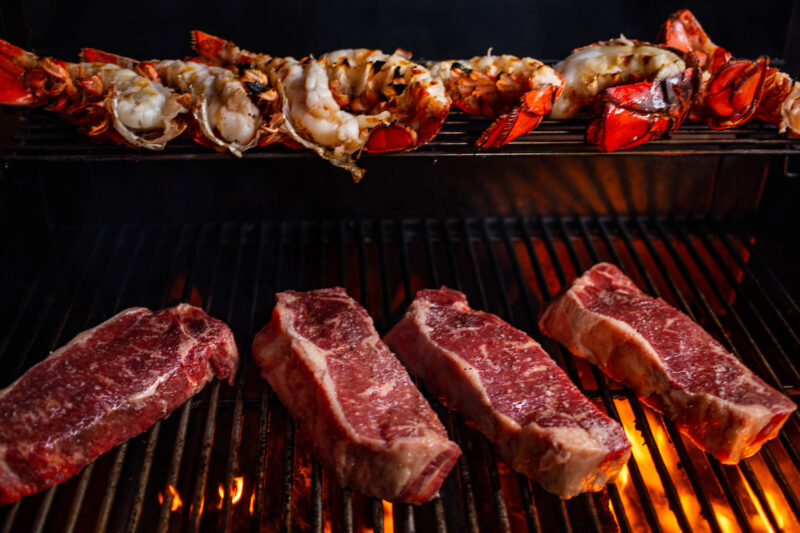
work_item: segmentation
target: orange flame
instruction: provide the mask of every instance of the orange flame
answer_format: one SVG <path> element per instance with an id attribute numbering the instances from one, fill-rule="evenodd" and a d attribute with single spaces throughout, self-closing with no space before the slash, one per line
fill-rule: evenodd
<path id="1" fill-rule="evenodd" d="M 394 533 L 393 518 L 393 506 L 390 502 L 383 500 L 384 522 L 384 533 Z"/>
<path id="2" fill-rule="evenodd" d="M 167 487 L 173 498 L 171 505 L 171 512 L 177 511 L 183 504 L 178 492 L 172 485 L 168 484 Z M 159 491 L 158 498 L 159 504 L 163 504 L 164 498 L 163 494 Z"/>
<path id="3" fill-rule="evenodd" d="M 755 495 L 750 487 L 749 483 L 745 484 L 747 491 L 748 495 L 751 497 L 752 501 L 755 506 L 760 520 L 761 520 L 769 533 L 774 533 L 774 530 L 771 525 L 759 501 Z M 753 522 L 752 517 L 750 522 Z"/>
<path id="4" fill-rule="evenodd" d="M 782 529 L 786 527 L 787 523 L 787 518 L 783 515 L 787 510 L 788 506 L 781 505 L 778 501 L 778 497 L 771 491 L 767 490 L 765 494 L 768 503 L 774 514 L 779 527 Z"/>
<path id="5" fill-rule="evenodd" d="M 249 504 L 249 514 L 252 516 L 254 512 L 255 494 L 255 490 L 254 490 L 251 496 Z"/>
<path id="6" fill-rule="evenodd" d="M 679 531 L 679 527 L 671 510 L 651 455 L 654 450 L 650 450 L 636 427 L 634 413 L 626 401 L 616 401 L 624 429 L 632 445 L 632 450 L 646 487 L 648 496 L 652 501 L 661 525 L 666 532 Z M 657 414 L 645 407 L 646 417 L 663 460 L 676 489 L 682 507 L 690 521 L 701 523 L 701 509 L 688 478 L 679 463 L 677 454 Z M 797 525 L 788 514 L 788 506 L 776 486 L 772 487 L 772 480 L 766 468 L 756 456 L 750 462 L 763 486 L 767 502 L 781 528 L 791 528 Z M 646 524 L 627 465 L 616 480 L 633 529 L 644 528 Z M 738 498 L 747 504 L 750 523 L 756 531 L 773 533 L 773 529 L 766 516 L 765 511 L 746 480 L 742 480 L 743 490 L 736 489 Z M 721 496 L 717 498 L 711 493 L 710 502 L 718 523 L 723 531 L 738 530 L 738 523 L 728 501 Z"/>

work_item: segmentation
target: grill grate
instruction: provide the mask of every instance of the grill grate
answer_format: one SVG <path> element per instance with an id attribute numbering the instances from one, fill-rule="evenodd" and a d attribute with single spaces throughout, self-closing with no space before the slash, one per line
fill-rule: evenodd
<path id="1" fill-rule="evenodd" d="M 142 225 L 69 227 L 58 231 L 25 281 L 26 292 L 0 310 L 8 318 L 0 337 L 0 373 L 4 386 L 75 333 L 130 305 L 161 307 L 180 301 L 190 301 L 231 324 L 241 349 L 242 369 L 233 388 L 216 381 L 167 419 L 98 460 L 69 482 L 0 509 L 0 531 L 293 531 L 493 531 L 502 530 L 689 531 L 775 531 L 800 527 L 800 503 L 793 487 L 800 486 L 800 416 L 794 415 L 779 436 L 757 455 L 735 466 L 723 465 L 684 439 L 673 425 L 640 403 L 631 391 L 605 379 L 600 372 L 539 333 L 535 323 L 540 306 L 568 281 L 598 260 L 613 261 L 648 292 L 666 299 L 701 323 L 758 374 L 796 399 L 800 393 L 800 374 L 788 354 L 800 347 L 800 309 L 767 267 L 757 240 L 736 222 L 666 218 L 522 218 L 236 223 L 176 226 Z M 286 288 L 307 289 L 340 284 L 364 304 L 383 334 L 400 318 L 417 289 L 443 284 L 464 291 L 474 306 L 494 312 L 535 337 L 591 399 L 622 423 L 634 445 L 634 454 L 616 485 L 563 502 L 498 462 L 486 440 L 427 395 L 451 436 L 466 452 L 434 501 L 419 507 L 389 504 L 337 487 L 310 454 L 306 442 L 250 360 L 249 341 L 270 315 L 273 293 Z"/>
<path id="2" fill-rule="evenodd" d="M 775 127 L 759 122 L 754 122 L 738 128 L 726 130 L 712 130 L 704 126 L 686 122 L 672 137 L 655 140 L 633 149 L 607 154 L 584 142 L 587 120 L 561 121 L 545 120 L 536 130 L 500 149 L 478 152 L 473 145 L 490 121 L 469 116 L 458 110 L 452 110 L 439 134 L 430 142 L 416 150 L 399 154 L 365 155 L 366 160 L 385 157 L 421 157 L 426 158 L 449 157 L 567 156 L 602 156 L 631 154 L 653 156 L 745 154 L 750 155 L 797 155 L 798 149 L 797 140 L 778 133 Z M 86 161 L 167 160 L 207 160 L 233 158 L 227 154 L 220 154 L 185 139 L 172 140 L 163 152 L 152 152 L 117 146 L 111 143 L 96 143 L 76 131 L 74 127 L 51 113 L 35 109 L 21 111 L 20 130 L 9 145 L 4 148 L 3 159 L 7 161 Z M 279 145 L 248 151 L 244 158 L 259 159 L 312 158 L 317 156 L 306 150 L 293 150 Z"/>

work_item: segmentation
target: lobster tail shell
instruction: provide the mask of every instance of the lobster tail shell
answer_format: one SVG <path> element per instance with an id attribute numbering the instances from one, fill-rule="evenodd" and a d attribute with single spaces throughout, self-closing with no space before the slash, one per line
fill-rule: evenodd
<path id="1" fill-rule="evenodd" d="M 481 149 L 501 147 L 520 136 L 528 133 L 538 126 L 544 116 L 550 112 L 555 101 L 562 89 L 560 86 L 551 85 L 543 88 L 529 91 L 521 97 L 520 104 L 509 112 L 500 116 L 481 136 L 475 145 Z"/>
<path id="2" fill-rule="evenodd" d="M 699 67 L 709 70 L 714 70 L 731 59 L 731 53 L 713 43 L 693 13 L 687 9 L 682 9 L 671 15 L 663 25 L 659 36 L 658 41 L 685 53 L 694 55 Z"/>
<path id="3" fill-rule="evenodd" d="M 114 64 L 124 68 L 133 69 L 139 65 L 139 61 L 120 55 L 107 52 L 98 49 L 86 47 L 82 49 L 79 55 L 83 61 L 88 62 L 95 63 Z"/>
<path id="4" fill-rule="evenodd" d="M 763 57 L 755 61 L 743 60 L 736 60 L 730 61 L 714 73 L 711 80 L 704 89 L 703 99 L 705 110 L 705 121 L 708 126 L 714 129 L 723 129 L 737 126 L 747 122 L 752 119 L 761 102 L 768 69 L 768 59 Z"/>
<path id="5" fill-rule="evenodd" d="M 782 133 L 788 128 L 796 136 L 800 131 L 800 83 L 793 80 L 789 75 L 774 68 L 770 68 L 767 72 L 762 97 L 756 110 L 756 117 L 769 123 L 777 125 Z"/>
<path id="6" fill-rule="evenodd" d="M 35 55 L 11 44 L 4 40 L 0 40 L 0 104 L 20 106 L 37 105 L 37 99 L 28 86 L 25 80 L 26 69 L 35 65 L 38 59 Z"/>
<path id="7" fill-rule="evenodd" d="M 194 29 L 191 33 L 191 38 L 192 48 L 197 52 L 199 56 L 216 65 L 228 66 L 243 63 L 253 63 L 257 60 L 255 56 L 240 48 L 232 42 L 216 36 Z"/>

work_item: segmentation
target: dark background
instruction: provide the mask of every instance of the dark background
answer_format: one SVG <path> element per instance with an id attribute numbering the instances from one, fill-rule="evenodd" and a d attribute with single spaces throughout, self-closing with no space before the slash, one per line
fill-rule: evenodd
<path id="1" fill-rule="evenodd" d="M 190 54 L 189 30 L 199 29 L 231 39 L 247 49 L 278 55 L 319 54 L 339 48 L 369 47 L 390 50 L 400 46 L 420 57 L 435 59 L 466 57 L 482 54 L 491 46 L 495 52 L 555 60 L 567 56 L 573 48 L 624 34 L 631 39 L 654 40 L 664 19 L 682 6 L 692 9 L 714 40 L 742 58 L 762 54 L 782 58 L 792 6 L 792 1 L 681 2 L 652 2 L 627 0 L 535 1 L 502 0 L 486 1 L 441 1 L 429 0 L 334 2 L 300 0 L 279 2 L 261 1 L 195 2 L 186 0 L 154 2 L 111 1 L 57 2 L 52 0 L 0 1 L 3 11 L 3 32 L 11 42 L 66 59 L 74 58 L 82 46 L 91 46 L 139 58 L 175 58 Z"/>

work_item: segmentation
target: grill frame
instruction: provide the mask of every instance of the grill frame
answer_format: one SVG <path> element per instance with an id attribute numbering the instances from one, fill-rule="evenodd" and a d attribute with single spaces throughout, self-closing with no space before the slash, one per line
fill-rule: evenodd
<path id="1" fill-rule="evenodd" d="M 136 531 L 143 508 L 153 515 L 153 486 L 165 494 L 154 529 L 181 528 L 191 531 L 208 529 L 197 511 L 203 495 L 208 499 L 212 450 L 225 451 L 224 478 L 211 480 L 228 487 L 239 472 L 242 441 L 252 445 L 256 436 L 242 434 L 245 411 L 258 408 L 257 460 L 254 515 L 260 516 L 268 489 L 268 441 L 281 431 L 272 419 L 283 409 L 265 382 L 255 394 L 247 388 L 257 370 L 249 360 L 249 340 L 271 307 L 271 293 L 287 288 L 307 289 L 337 283 L 358 294 L 382 334 L 398 319 L 420 284 L 436 287 L 442 282 L 465 291 L 475 307 L 492 311 L 534 336 L 590 398 L 598 399 L 613 418 L 619 419 L 615 401 L 627 402 L 633 410 L 679 527 L 691 531 L 695 517 L 688 517 L 664 460 L 644 408 L 629 390 L 612 387 L 596 368 L 589 369 L 599 388 L 585 388 L 577 359 L 532 328 L 541 299 L 552 295 L 553 274 L 560 286 L 597 259 L 610 259 L 644 282 L 642 287 L 655 296 L 662 291 L 693 319 L 704 318 L 710 331 L 739 356 L 741 348 L 760 365 L 783 363 L 767 358 L 786 343 L 785 337 L 766 336 L 774 346 L 765 351 L 763 329 L 798 321 L 780 310 L 777 301 L 798 308 L 790 294 L 773 282 L 770 270 L 742 255 L 744 248 L 757 257 L 750 230 L 739 221 L 640 217 L 521 217 L 424 220 L 297 221 L 169 226 L 86 226 L 60 230 L 21 300 L 19 316 L 25 316 L 40 291 L 52 305 L 41 309 L 23 357 L 15 362 L 14 375 L 29 365 L 34 339 L 56 318 L 57 326 L 49 347 L 65 343 L 70 334 L 97 322 L 131 300 L 155 306 L 190 300 L 200 291 L 205 309 L 233 325 L 244 363 L 234 388 L 216 381 L 171 416 L 135 440 L 144 466 L 128 500 L 133 510 L 124 524 L 110 520 L 129 453 L 127 442 L 115 449 L 105 492 L 95 523 L 113 530 Z M 468 452 L 459 463 L 459 481 L 448 480 L 439 499 L 419 510 L 407 505 L 394 506 L 395 530 L 475 530 L 486 523 L 484 496 L 489 495 L 492 516 L 502 528 L 509 526 L 508 474 L 500 471 L 489 443 L 433 401 L 452 437 Z M 608 526 L 609 501 L 621 531 L 635 531 L 616 484 L 599 495 L 583 495 L 566 503 L 545 493 L 522 476 L 515 475 L 519 501 L 529 531 L 571 530 L 574 524 L 586 522 L 599 532 Z M 325 499 L 325 476 L 316 460 L 312 462 L 308 516 L 299 517 L 293 509 L 298 471 L 295 428 L 284 412 L 286 440 L 282 452 L 280 519 L 277 529 L 291 531 L 300 517 L 310 531 L 322 531 L 333 515 Z M 774 530 L 780 529 L 750 459 L 733 468 L 706 457 L 709 468 L 743 530 L 751 531 L 749 510 L 737 494 L 737 483 L 747 482 Z M 723 531 L 691 457 L 674 426 L 665 425 L 711 531 Z M 382 531 L 383 507 L 380 500 L 354 505 L 355 496 L 344 490 L 339 510 L 341 530 L 354 531 L 368 518 L 375 531 Z M 656 532 L 663 526 L 635 457 L 628 467 L 647 525 Z M 66 531 L 79 525 L 94 472 L 92 464 L 78 476 L 67 514 Z M 770 446 L 759 454 L 797 519 L 798 500 Z M 26 499 L 38 502 L 33 531 L 53 529 L 52 507 L 60 489 L 56 488 Z M 150 477 L 164 423 L 173 442 L 164 484 Z M 800 455 L 785 429 L 775 444 L 789 457 L 795 473 L 800 472 Z M 144 248 L 152 247 L 154 257 L 166 256 L 166 275 L 151 261 L 142 280 L 136 277 Z M 230 492 L 223 498 L 220 530 L 248 528 L 234 521 Z M 8 351 L 21 324 L 11 321 L 0 343 L 0 365 L 8 365 Z M 3 533 L 19 528 L 19 502 L 0 511 Z M 170 513 L 171 497 L 165 485 L 194 487 L 193 491 L 180 490 L 185 503 L 182 513 Z M 190 420 L 201 427 L 202 442 L 186 451 Z M 61 286 L 72 281 L 71 296 L 58 319 Z M 784 390 L 796 398 L 800 388 L 796 370 Z M 183 454 L 200 461 L 187 482 Z M 735 287 L 722 287 L 738 280 L 729 263 L 749 265 Z M 52 280 L 42 276 L 63 258 L 62 275 Z M 536 282 L 529 288 L 522 262 L 528 260 Z M 218 414 L 231 419 L 229 434 L 222 434 Z M 749 326 L 740 314 L 746 310 L 762 318 Z M 128 245 L 132 246 L 134 260 L 119 268 Z M 94 282 L 98 288 L 88 302 L 80 294 Z M 99 290 L 119 279 L 124 282 L 112 293 Z M 737 307 L 727 303 L 726 290 L 735 290 Z M 185 271 L 178 295 L 172 282 Z M 87 269 L 79 269 L 83 251 L 88 251 Z M 133 282 L 142 290 L 137 296 L 129 294 Z M 796 430 L 799 420 L 795 414 L 789 423 Z M 790 341 L 797 346 L 797 334 L 791 330 Z M 82 272 L 77 280 L 69 279 L 73 271 Z M 158 236 L 152 245 L 146 236 Z"/>

